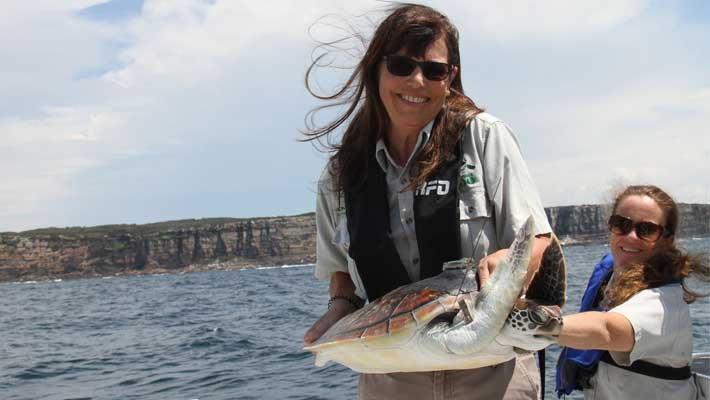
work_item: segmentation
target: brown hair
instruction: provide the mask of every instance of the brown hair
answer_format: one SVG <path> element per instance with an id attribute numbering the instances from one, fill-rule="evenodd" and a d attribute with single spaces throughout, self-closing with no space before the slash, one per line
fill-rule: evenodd
<path id="1" fill-rule="evenodd" d="M 662 211 L 666 221 L 665 226 L 669 236 L 660 238 L 663 242 L 657 244 L 659 247 L 655 254 L 643 263 L 631 266 L 621 271 L 615 270 L 615 276 L 610 287 L 605 296 L 604 304 L 610 307 L 621 304 L 640 291 L 645 289 L 658 287 L 669 283 L 674 280 L 681 279 L 685 302 L 692 303 L 699 297 L 709 296 L 689 289 L 684 279 L 692 274 L 702 281 L 710 281 L 710 267 L 703 256 L 687 254 L 676 246 L 675 237 L 679 222 L 679 213 L 677 204 L 664 190 L 652 185 L 629 186 L 616 196 L 613 206 L 614 213 L 622 201 L 630 196 L 646 196 L 655 201 Z"/>
<path id="2" fill-rule="evenodd" d="M 332 95 L 318 95 L 312 89 L 309 82 L 311 74 L 322 56 L 315 59 L 306 72 L 306 86 L 310 94 L 321 100 L 332 102 L 314 109 L 306 115 L 306 141 L 328 138 L 326 149 L 335 153 L 330 158 L 336 191 L 347 187 L 357 187 L 365 181 L 363 171 L 367 171 L 369 156 L 378 140 L 384 137 L 390 123 L 387 113 L 379 96 L 378 85 L 378 69 L 383 57 L 403 49 L 407 54 L 422 57 L 428 46 L 440 37 L 445 39 L 448 52 L 448 64 L 458 67 L 458 73 L 451 82 L 450 93 L 437 117 L 429 140 L 417 157 L 418 174 L 409 188 L 421 185 L 426 179 L 454 149 L 460 132 L 471 117 L 482 111 L 471 99 L 464 95 L 462 84 L 457 30 L 445 16 L 430 7 L 412 4 L 398 4 L 390 9 L 390 13 L 378 27 L 364 55 L 343 86 Z M 346 106 L 346 110 L 330 122 L 320 126 L 315 122 L 315 114 L 322 109 Z M 349 120 L 340 144 L 333 144 L 330 135 Z"/>

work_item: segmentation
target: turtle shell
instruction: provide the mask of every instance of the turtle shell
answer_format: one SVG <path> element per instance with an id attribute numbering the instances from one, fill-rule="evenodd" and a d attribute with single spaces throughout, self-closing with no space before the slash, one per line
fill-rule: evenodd
<path id="1" fill-rule="evenodd" d="M 328 345 L 354 341 L 362 341 L 370 346 L 375 342 L 387 338 L 388 345 L 395 345 L 399 342 L 408 340 L 418 329 L 440 315 L 459 311 L 458 300 L 474 301 L 476 284 L 474 271 L 466 269 L 449 269 L 436 276 L 397 288 L 375 301 L 341 319 L 322 335 L 309 349 Z"/>

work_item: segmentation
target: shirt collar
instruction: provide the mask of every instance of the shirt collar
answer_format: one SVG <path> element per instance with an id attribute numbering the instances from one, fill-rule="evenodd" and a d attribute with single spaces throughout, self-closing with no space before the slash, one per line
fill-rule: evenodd
<path id="1" fill-rule="evenodd" d="M 383 137 L 376 142 L 376 159 L 382 170 L 386 173 L 389 167 L 392 166 L 396 168 L 400 168 L 392 159 L 386 146 Z M 414 150 L 407 161 L 403 169 L 403 171 L 409 170 L 409 165 L 410 163 L 429 140 L 434 123 L 432 119 L 420 132 Z"/>

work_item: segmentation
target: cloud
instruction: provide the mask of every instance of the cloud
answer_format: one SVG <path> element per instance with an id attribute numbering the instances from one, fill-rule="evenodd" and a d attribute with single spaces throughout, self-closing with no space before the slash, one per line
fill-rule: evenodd
<path id="1" fill-rule="evenodd" d="M 639 3 L 632 14 L 621 9 L 618 15 L 629 15 L 628 19 L 609 17 L 608 21 L 623 21 L 596 30 L 571 28 L 569 33 L 547 38 L 531 33 L 528 39 L 521 36 L 509 39 L 503 46 L 498 42 L 462 42 L 464 84 L 474 99 L 513 126 L 546 206 L 608 201 L 608 189 L 620 183 L 654 183 L 668 189 L 680 202 L 710 202 L 710 170 L 702 161 L 710 142 L 704 132 L 710 122 L 708 110 L 708 89 L 710 85 L 707 64 L 696 55 L 710 50 L 707 40 L 708 26 L 682 20 L 678 10 L 653 10 Z M 462 37 L 473 34 L 462 30 Z"/>
<path id="2" fill-rule="evenodd" d="M 555 109 L 564 119 L 543 118 L 540 125 L 545 125 L 553 134 L 549 136 L 551 157 L 540 154 L 531 164 L 536 171 L 539 185 L 547 204 L 574 204 L 582 199 L 586 202 L 594 203 L 606 200 L 607 190 L 619 183 L 652 183 L 668 189 L 678 200 L 686 202 L 707 202 L 710 197 L 710 169 L 704 161 L 710 142 L 705 129 L 710 123 L 710 88 L 684 88 L 671 85 L 659 85 L 656 81 L 654 86 L 646 84 L 584 104 L 572 103 Z"/>
<path id="3" fill-rule="evenodd" d="M 493 6 L 488 1 L 478 1 L 455 4 L 447 3 L 454 12 L 448 12 L 460 29 L 466 29 L 482 40 L 511 41 L 520 41 L 529 42 L 535 40 L 572 41 L 581 36 L 587 36 L 610 30 L 640 15 L 647 6 L 647 0 L 626 0 L 616 1 L 610 0 L 591 2 L 571 2 L 563 0 L 548 0 L 543 2 L 531 0 L 500 0 Z"/>
<path id="4" fill-rule="evenodd" d="M 297 141 L 306 111 L 319 104 L 304 91 L 303 76 L 310 62 L 315 40 L 341 36 L 349 23 L 368 36 L 384 5 L 375 1 L 333 1 L 269 2 L 181 0 L 147 0 L 120 19 L 110 12 L 116 1 L 46 1 L 28 3 L 14 2 L 4 9 L 4 22 L 0 27 L 0 58 L 4 59 L 0 104 L 0 180 L 0 231 L 44 226 L 153 221 L 188 217 L 286 214 L 312 211 L 314 182 L 326 157 Z M 698 160 L 707 159 L 707 139 L 694 133 L 707 126 L 708 74 L 693 52 L 709 47 L 701 42 L 707 29 L 690 24 L 679 24 L 677 14 L 658 15 L 641 0 L 589 4 L 562 2 L 505 2 L 501 3 L 437 1 L 430 4 L 450 15 L 461 31 L 464 81 L 468 93 L 514 127 L 547 205 L 597 201 L 599 187 L 619 176 L 665 182 L 677 189 L 681 200 L 710 201 Z M 317 77 L 325 90 L 342 81 L 342 71 L 325 71 Z M 638 168 L 642 153 L 652 155 L 657 164 Z M 668 157 L 663 151 L 685 152 L 686 157 Z M 353 63 L 345 52 L 337 62 Z"/>
<path id="5" fill-rule="evenodd" d="M 62 7 L 47 2 L 39 12 L 26 6 L 8 10 L 20 22 L 2 26 L 8 34 L 0 41 L 10 62 L 0 80 L 7 103 L 0 108 L 0 133 L 5 144 L 0 148 L 0 176 L 4 183 L 0 200 L 2 229 L 25 229 L 50 224 L 77 224 L 71 218 L 82 219 L 88 224 L 114 221 L 84 219 L 101 202 L 114 202 L 123 187 L 136 192 L 163 190 L 176 196 L 168 201 L 179 203 L 181 198 L 170 187 L 178 187 L 205 162 L 199 159 L 225 150 L 220 156 L 237 168 L 246 168 L 261 153 L 249 148 L 283 148 L 295 143 L 302 122 L 304 93 L 301 82 L 305 69 L 302 49 L 308 47 L 307 22 L 315 20 L 322 6 L 317 3 L 261 5 L 252 2 L 146 1 L 139 16 L 130 19 L 84 20 L 80 10 L 101 3 L 93 1 L 63 3 Z M 217 185 L 229 168 L 214 166 L 222 170 L 198 172 L 192 181 L 199 191 Z M 308 145 L 302 144 L 300 154 L 283 154 L 301 162 L 313 153 Z M 269 114 L 291 108 L 296 112 L 274 120 Z M 270 180 L 257 172 L 250 185 Z M 139 204 L 135 207 L 157 208 L 161 205 Z M 318 167 L 314 166 L 307 174 L 316 176 Z M 23 36 L 23 45 L 18 45 L 14 38 Z M 154 219 L 177 216 L 157 214 Z M 150 169 L 156 165 L 163 169 L 155 173 Z M 143 177 L 151 176 L 154 182 L 146 182 Z M 271 129 L 265 135 L 257 129 Z M 279 91 L 291 92 L 280 98 Z"/>

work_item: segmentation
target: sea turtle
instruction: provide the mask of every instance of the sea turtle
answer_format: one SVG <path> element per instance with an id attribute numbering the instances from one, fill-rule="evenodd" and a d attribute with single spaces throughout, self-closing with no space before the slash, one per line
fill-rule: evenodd
<path id="1" fill-rule="evenodd" d="M 522 352 L 539 350 L 551 342 L 534 340 L 534 332 L 561 325 L 561 308 L 565 300 L 566 274 L 564 259 L 559 242 L 553 234 L 552 244 L 545 250 L 541 264 L 525 296 L 521 297 L 534 240 L 532 230 L 534 222 L 532 215 L 517 234 L 506 259 L 499 264 L 482 290 L 476 291 L 475 273 L 470 258 L 446 264 L 442 273 L 437 276 L 400 287 L 337 322 L 316 341 L 304 349 L 316 353 L 316 365 L 321 366 L 331 360 L 363 373 L 383 373 L 476 368 L 500 363 L 511 359 Z"/>

